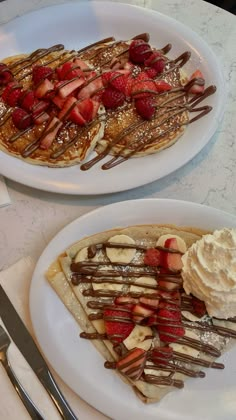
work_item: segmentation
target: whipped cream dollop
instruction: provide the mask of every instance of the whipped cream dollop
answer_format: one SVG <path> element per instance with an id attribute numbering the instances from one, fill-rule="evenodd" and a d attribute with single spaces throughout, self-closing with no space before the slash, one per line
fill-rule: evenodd
<path id="1" fill-rule="evenodd" d="M 214 317 L 226 319 L 236 316 L 236 229 L 231 229 L 225 228 L 221 230 L 217 230 L 212 234 L 205 235 L 190 247 L 188 251 L 182 257 L 183 266 L 182 273 L 184 290 L 187 294 L 191 294 L 205 302 L 206 308 L 209 315 Z"/>

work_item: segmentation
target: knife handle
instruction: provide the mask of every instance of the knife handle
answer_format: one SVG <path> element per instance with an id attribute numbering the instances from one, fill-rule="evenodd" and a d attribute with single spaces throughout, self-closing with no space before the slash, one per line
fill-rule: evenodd
<path id="1" fill-rule="evenodd" d="M 44 420 L 44 419 L 25 390 L 21 384 L 18 380 L 13 370 L 12 369 L 7 357 L 1 359 L 2 364 L 5 369 L 8 376 L 12 383 L 12 384 L 27 410 L 33 420 Z"/>
<path id="2" fill-rule="evenodd" d="M 66 420 L 78 420 L 78 419 L 73 412 L 62 394 L 57 385 L 52 375 L 49 370 L 43 369 L 42 370 L 39 376 L 38 376 L 41 382 L 50 396 L 59 412 L 62 418 Z"/>

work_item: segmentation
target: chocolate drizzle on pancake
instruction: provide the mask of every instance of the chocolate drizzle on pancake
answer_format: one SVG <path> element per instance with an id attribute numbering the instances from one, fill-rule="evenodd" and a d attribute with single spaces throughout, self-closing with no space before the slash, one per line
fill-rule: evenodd
<path id="1" fill-rule="evenodd" d="M 150 92 L 154 96 L 156 112 L 151 122 L 144 120 L 136 113 L 134 103 L 135 96 L 123 106 L 117 109 L 98 113 L 94 120 L 81 126 L 66 120 L 68 116 L 81 99 L 74 103 L 61 120 L 48 129 L 48 122 L 37 126 L 33 125 L 27 129 L 17 130 L 10 121 L 12 109 L 7 107 L 0 113 L 0 141 L 5 151 L 18 157 L 28 159 L 31 163 L 44 164 L 51 166 L 64 165 L 69 166 L 79 161 L 78 150 L 80 150 L 80 161 L 84 159 L 91 148 L 95 147 L 96 156 L 81 165 L 81 170 L 86 171 L 109 155 L 113 156 L 100 167 L 105 171 L 133 157 L 145 154 L 154 153 L 172 144 L 183 132 L 187 125 L 203 117 L 213 109 L 207 105 L 196 107 L 204 100 L 215 92 L 216 88 L 212 86 L 208 87 L 203 94 L 191 96 L 189 91 L 193 85 L 202 85 L 203 81 L 197 78 L 185 84 L 181 79 L 180 70 L 190 58 L 190 52 L 185 52 L 175 59 L 170 59 L 165 56 L 171 49 L 171 43 L 158 50 L 165 61 L 165 69 L 155 80 L 164 79 L 173 86 L 170 91 L 162 93 Z M 129 41 L 116 41 L 112 36 L 78 50 L 65 51 L 61 43 L 48 48 L 41 48 L 24 57 L 9 63 L 8 67 L 16 80 L 28 89 L 32 83 L 32 67 L 38 64 L 52 67 L 52 72 L 66 62 L 79 58 L 89 63 L 90 68 L 81 71 L 95 71 L 96 75 L 82 84 L 79 90 L 87 86 L 94 80 L 101 77 L 101 73 L 114 67 L 123 60 L 128 61 Z M 41 141 L 57 127 L 56 126 L 62 123 L 49 150 L 42 150 Z M 101 124 L 105 124 L 105 137 L 97 138 Z M 132 39 L 142 39 L 148 43 L 149 35 L 145 33 L 136 36 Z M 58 111 L 54 105 L 50 105 L 51 119 Z M 116 126 L 115 121 L 123 121 L 124 125 Z M 91 98 L 101 92 L 101 88 L 92 94 Z M 189 119 L 189 113 L 196 113 L 195 117 Z M 91 143 L 93 137 L 97 139 L 95 144 Z M 59 87 L 51 95 L 57 95 Z M 64 81 L 65 86 L 73 80 Z M 137 65 L 135 71 L 140 71 Z"/>

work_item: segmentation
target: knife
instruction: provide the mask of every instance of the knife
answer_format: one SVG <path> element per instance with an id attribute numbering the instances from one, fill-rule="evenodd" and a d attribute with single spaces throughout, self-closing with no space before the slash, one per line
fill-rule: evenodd
<path id="1" fill-rule="evenodd" d="M 20 351 L 50 396 L 63 419 L 70 420 L 79 420 L 72 411 L 59 389 L 47 365 L 33 339 L 15 309 L 1 285 L 0 286 L 0 316 L 13 340 Z"/>

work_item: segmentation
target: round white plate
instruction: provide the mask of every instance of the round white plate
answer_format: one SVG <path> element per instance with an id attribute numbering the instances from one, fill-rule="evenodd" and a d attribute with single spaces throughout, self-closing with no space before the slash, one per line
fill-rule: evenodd
<path id="1" fill-rule="evenodd" d="M 205 379 L 189 379 L 182 390 L 176 390 L 166 396 L 159 404 L 145 405 L 139 401 L 129 386 L 123 383 L 117 375 L 103 367 L 104 361 L 91 342 L 79 338 L 80 329 L 78 325 L 51 288 L 45 279 L 44 274 L 50 264 L 65 248 L 85 236 L 116 227 L 147 223 L 173 223 L 178 225 L 193 226 L 205 229 L 212 229 L 226 227 L 236 227 L 236 217 L 216 209 L 188 202 L 162 199 L 143 199 L 120 202 L 100 208 L 79 218 L 64 228 L 50 243 L 40 257 L 33 275 L 30 293 L 30 312 L 35 334 L 45 356 L 59 375 L 76 393 L 93 406 L 110 417 L 119 420 L 141 420 L 145 418 L 163 420 L 176 420 L 223 419 L 232 420 L 236 418 L 236 407 L 235 403 L 236 387 L 235 383 L 236 367 L 235 361 L 236 355 L 236 348 L 221 359 L 227 363 L 224 371 L 213 370 L 208 369 Z"/>
<path id="2" fill-rule="evenodd" d="M 69 49 L 78 49 L 95 41 L 113 35 L 118 39 L 127 39 L 143 32 L 149 32 L 151 36 L 151 43 L 157 47 L 162 47 L 170 42 L 174 45 L 169 56 L 176 57 L 185 51 L 190 50 L 193 56 L 185 68 L 187 73 L 191 74 L 196 68 L 200 68 L 205 76 L 207 85 L 212 84 L 217 85 L 217 92 L 205 101 L 214 108 L 208 115 L 188 127 L 183 137 L 174 145 L 158 154 L 141 158 L 132 159 L 108 171 L 101 170 L 99 164 L 85 172 L 81 171 L 79 165 L 68 168 L 49 168 L 31 165 L 0 151 L 0 162 L 1 174 L 26 185 L 49 191 L 70 194 L 101 194 L 121 191 L 140 186 L 161 178 L 179 168 L 193 158 L 206 144 L 215 132 L 223 114 L 225 92 L 223 76 L 215 56 L 207 44 L 195 33 L 187 27 L 171 18 L 155 11 L 128 5 L 110 2 L 95 2 L 89 1 L 51 6 L 25 15 L 14 20 L 0 28 L 0 57 L 32 51 L 40 47 L 48 47 L 57 43 L 62 43 Z"/>

